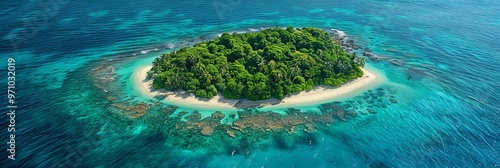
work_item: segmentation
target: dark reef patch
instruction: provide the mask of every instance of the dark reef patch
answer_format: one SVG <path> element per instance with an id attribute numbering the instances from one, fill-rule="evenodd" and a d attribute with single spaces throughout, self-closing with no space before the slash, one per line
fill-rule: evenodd
<path id="1" fill-rule="evenodd" d="M 117 119 L 126 121 L 128 129 L 134 129 L 135 124 L 147 124 L 148 131 L 159 132 L 150 137 L 152 141 L 169 145 L 173 149 L 197 151 L 201 150 L 207 153 L 235 155 L 247 155 L 254 149 L 264 149 L 272 146 L 284 150 L 290 150 L 299 145 L 306 145 L 313 146 L 318 143 L 317 136 L 319 132 L 328 134 L 330 125 L 340 122 L 345 122 L 359 117 L 363 118 L 356 127 L 360 127 L 367 124 L 372 117 L 363 117 L 375 115 L 380 112 L 384 112 L 386 107 L 392 105 L 391 99 L 395 99 L 394 92 L 387 88 L 381 88 L 363 93 L 367 98 L 359 96 L 340 102 L 325 103 L 318 106 L 319 112 L 305 112 L 299 109 L 291 108 L 285 110 L 286 115 L 270 111 L 261 111 L 257 109 L 248 109 L 227 113 L 215 111 L 209 116 L 204 117 L 197 111 L 178 111 L 178 107 L 170 105 L 164 105 L 160 102 L 137 103 L 137 105 L 145 104 L 149 107 L 144 115 L 132 117 L 123 112 L 124 107 L 115 105 L 110 107 L 114 114 L 111 120 Z M 115 100 L 109 103 L 121 103 Z M 222 122 L 230 119 L 233 122 Z M 222 150 L 220 146 L 226 146 Z"/>

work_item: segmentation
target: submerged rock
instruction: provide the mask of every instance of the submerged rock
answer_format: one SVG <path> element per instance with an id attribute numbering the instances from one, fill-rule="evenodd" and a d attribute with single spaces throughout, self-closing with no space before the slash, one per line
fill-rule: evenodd
<path id="1" fill-rule="evenodd" d="M 367 109 L 367 111 L 371 114 L 376 114 L 376 112 L 372 109 Z"/>
<path id="2" fill-rule="evenodd" d="M 367 57 L 371 60 L 375 61 L 384 60 L 388 59 L 388 57 L 379 56 L 374 54 L 375 53 L 364 51 L 362 54 L 362 55 Z"/>
<path id="3" fill-rule="evenodd" d="M 285 112 L 289 115 L 297 115 L 302 112 L 300 111 L 302 110 L 298 109 L 292 108 L 288 108 Z"/>
<path id="4" fill-rule="evenodd" d="M 234 132 L 229 130 L 226 130 L 226 133 L 231 137 L 235 138 L 236 136 Z"/>
<path id="5" fill-rule="evenodd" d="M 351 116 L 356 117 L 358 116 L 358 113 L 357 112 L 353 110 L 349 110 L 348 112 L 347 110 L 347 114 Z"/>
<path id="6" fill-rule="evenodd" d="M 398 101 L 394 99 L 388 99 L 393 103 L 398 103 Z"/>
<path id="7" fill-rule="evenodd" d="M 317 132 L 317 131 L 313 126 L 312 124 L 306 124 L 306 128 L 303 129 L 304 132 L 311 133 Z"/>
<path id="8" fill-rule="evenodd" d="M 201 114 L 198 113 L 198 111 L 194 111 L 191 113 L 192 114 L 184 118 L 190 121 L 200 120 L 202 118 Z"/>
<path id="9" fill-rule="evenodd" d="M 118 98 L 114 96 L 108 96 L 105 98 L 109 101 L 114 101 L 118 100 Z"/>
<path id="10" fill-rule="evenodd" d="M 214 119 L 221 119 L 225 117 L 225 114 L 223 114 L 219 111 L 215 111 L 217 112 L 212 113 L 211 118 Z"/>
<path id="11" fill-rule="evenodd" d="M 345 113 L 343 109 L 338 109 L 336 115 L 337 117 L 343 121 L 347 121 L 346 120 L 344 115 Z"/>
<path id="12" fill-rule="evenodd" d="M 389 62 L 395 65 L 400 66 L 405 65 L 405 62 L 402 61 L 397 59 L 390 59 Z"/>
<path id="13" fill-rule="evenodd" d="M 370 52 L 372 51 L 369 52 L 365 51 L 365 53 L 364 51 L 362 55 L 364 56 L 368 56 L 369 57 L 374 55 L 374 54 Z"/>
<path id="14" fill-rule="evenodd" d="M 295 127 L 297 126 L 291 126 L 288 132 L 288 134 L 296 133 L 295 132 Z"/>
<path id="15" fill-rule="evenodd" d="M 377 92 L 377 95 L 380 96 L 384 96 L 385 94 L 385 92 L 381 91 Z"/>
<path id="16" fill-rule="evenodd" d="M 120 112 L 128 118 L 132 119 L 139 118 L 145 115 L 148 109 L 150 108 L 148 104 L 144 103 L 142 103 L 134 105 L 125 105 L 125 103 L 116 103 L 111 105 L 115 108 Z"/>
<path id="17" fill-rule="evenodd" d="M 386 48 L 383 50 L 390 52 L 400 52 L 400 51 L 394 48 Z"/>
<path id="18" fill-rule="evenodd" d="M 209 136 L 210 134 L 211 136 L 213 132 L 213 128 L 210 126 L 204 126 L 201 131 L 201 134 Z"/>
<path id="19" fill-rule="evenodd" d="M 343 108 L 347 109 L 352 107 L 352 105 L 350 104 L 345 104 L 344 103 Z"/>
<path id="20" fill-rule="evenodd" d="M 189 112 L 185 111 L 182 111 L 178 113 L 177 117 L 180 118 L 187 114 Z"/>

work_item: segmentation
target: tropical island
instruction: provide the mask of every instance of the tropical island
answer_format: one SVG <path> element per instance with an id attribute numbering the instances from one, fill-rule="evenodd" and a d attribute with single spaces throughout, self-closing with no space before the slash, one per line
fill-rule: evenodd
<path id="1" fill-rule="evenodd" d="M 113 81 L 104 79 L 115 78 L 113 66 L 107 63 L 92 69 L 95 85 L 106 92 L 106 98 L 111 105 L 111 117 L 119 117 L 127 119 L 127 126 L 131 122 L 146 124 L 155 129 L 161 129 L 169 140 L 165 141 L 173 148 L 184 150 L 192 150 L 207 149 L 208 152 L 247 155 L 253 147 L 265 148 L 271 144 L 276 144 L 283 149 L 291 149 L 296 144 L 314 144 L 314 132 L 328 130 L 335 121 L 345 121 L 360 116 L 373 115 L 387 107 L 398 102 L 393 89 L 380 87 L 385 79 L 384 75 L 369 65 L 364 68 L 364 60 L 349 52 L 355 44 L 341 31 L 334 29 L 330 32 L 314 28 L 295 29 L 291 27 L 285 29 L 280 28 L 264 29 L 259 32 L 236 34 L 225 33 L 211 41 L 205 41 L 146 60 L 139 62 L 130 78 L 132 83 L 134 98 L 121 98 L 122 92 L 109 91 L 117 85 L 106 84 Z"/>
<path id="2" fill-rule="evenodd" d="M 225 33 L 216 39 L 195 44 L 193 47 L 185 47 L 167 54 L 163 54 L 155 59 L 151 68 L 146 77 L 152 79 L 152 89 L 164 89 L 168 91 L 184 91 L 188 93 L 193 93 L 196 97 L 210 99 L 221 94 L 224 98 L 233 99 L 263 100 L 273 98 L 281 100 L 290 95 L 304 91 L 311 91 L 316 86 L 327 86 L 336 87 L 362 76 L 368 71 L 360 69 L 365 65 L 364 59 L 343 50 L 341 46 L 333 40 L 327 32 L 316 28 L 299 28 L 287 27 L 286 29 L 278 28 L 266 29 L 258 32 L 236 33 L 231 34 Z"/>

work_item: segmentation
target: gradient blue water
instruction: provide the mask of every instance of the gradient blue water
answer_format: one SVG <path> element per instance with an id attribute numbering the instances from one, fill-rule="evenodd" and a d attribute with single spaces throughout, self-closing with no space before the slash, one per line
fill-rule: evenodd
<path id="1" fill-rule="evenodd" d="M 0 51 L 6 67 L 8 57 L 16 58 L 18 97 L 19 108 L 16 118 L 17 161 L 6 160 L 7 151 L 2 152 L 1 166 L 45 167 L 68 160 L 68 156 L 78 152 L 78 157 L 70 158 L 72 165 L 78 167 L 351 167 L 414 167 L 418 166 L 437 167 L 500 167 L 500 108 L 499 55 L 498 40 L 500 32 L 499 1 L 361 1 L 355 2 L 305 1 L 270 2 L 261 0 L 251 1 L 165 1 L 147 0 L 141 2 L 131 1 L 111 2 L 89 1 L 61 1 L 58 8 L 48 3 L 55 11 L 53 15 L 44 17 L 45 8 L 38 1 L 22 2 L 1 2 Z M 376 114 L 334 124 L 330 130 L 317 136 L 312 145 L 300 145 L 292 150 L 269 149 L 252 151 L 249 155 L 210 155 L 189 151 L 173 151 L 164 145 L 162 135 L 141 123 L 132 123 L 136 129 L 110 128 L 105 113 L 110 104 L 91 98 L 103 94 L 101 90 L 93 86 L 91 76 L 85 73 L 101 62 L 115 59 L 120 82 L 125 89 L 132 68 L 168 49 L 169 45 L 184 46 L 179 42 L 203 37 L 213 37 L 220 32 L 245 30 L 262 27 L 285 26 L 291 25 L 342 29 L 360 44 L 369 48 L 379 55 L 401 60 L 406 65 L 396 66 L 386 62 L 368 62 L 383 71 L 389 79 L 385 86 L 397 90 L 397 98 L 402 102 Z M 408 71 L 417 72 L 412 80 L 406 80 Z M 2 116 L 0 125 L 5 128 L 8 122 L 6 116 Z M 0 132 L 2 142 L 7 140 L 7 130 Z M 140 52 L 155 48 L 160 50 L 146 54 Z M 29 24 L 34 19 L 39 22 Z"/>

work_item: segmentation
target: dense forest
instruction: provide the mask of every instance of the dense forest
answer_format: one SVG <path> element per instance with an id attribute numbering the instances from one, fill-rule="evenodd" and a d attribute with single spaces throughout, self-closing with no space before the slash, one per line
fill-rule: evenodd
<path id="1" fill-rule="evenodd" d="M 359 58 L 342 50 L 341 46 L 332 40 L 328 33 L 320 29 L 314 28 L 296 28 L 289 27 L 285 29 L 279 28 L 266 29 L 258 32 L 251 32 L 239 34 L 235 33 L 231 34 L 225 33 L 216 39 L 195 44 L 193 47 L 187 47 L 162 55 L 154 60 L 152 69 L 148 73 L 148 78 L 153 78 L 153 88 L 163 88 L 170 90 L 180 89 L 194 94 L 198 97 L 211 98 L 219 92 L 226 98 L 238 99 L 245 98 L 252 100 L 259 100 L 273 98 L 283 99 L 287 95 L 306 90 L 310 90 L 317 85 L 325 85 L 338 86 L 345 82 L 363 76 L 363 71 L 359 68 L 364 66 L 364 58 Z"/>

